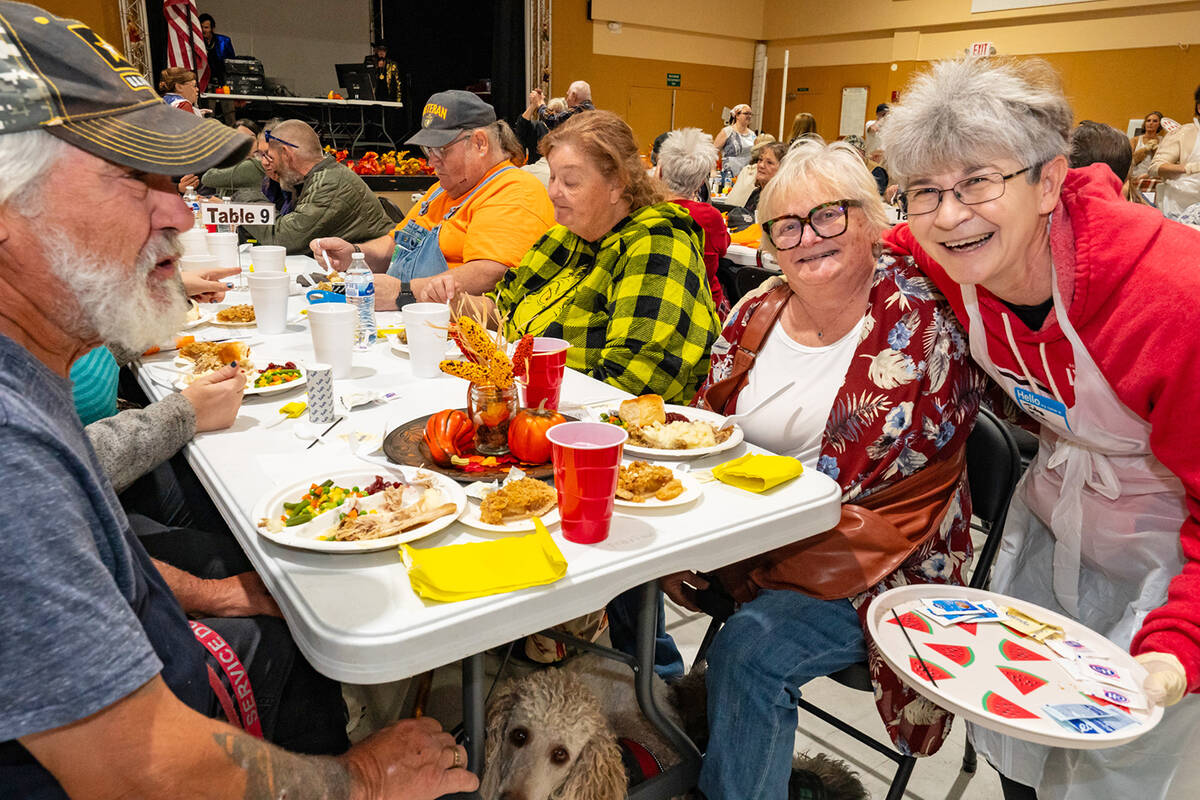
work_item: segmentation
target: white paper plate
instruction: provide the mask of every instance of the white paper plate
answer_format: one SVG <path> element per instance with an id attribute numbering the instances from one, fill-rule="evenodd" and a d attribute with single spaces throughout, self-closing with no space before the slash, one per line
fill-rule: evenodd
<path id="1" fill-rule="evenodd" d="M 532 517 L 517 520 L 501 525 L 496 525 L 483 522 L 480 516 L 481 509 L 479 504 L 475 502 L 469 502 L 466 509 L 460 517 L 458 521 L 469 526 L 485 531 L 505 533 L 515 533 L 532 531 L 536 529 Z M 542 524 L 548 528 L 560 522 L 560 513 L 556 506 L 540 517 Z"/>
<path id="2" fill-rule="evenodd" d="M 1040 620 L 1061 626 L 1067 636 L 1076 639 L 1128 672 L 1139 684 L 1147 673 L 1127 651 L 1081 624 L 1037 605 L 988 591 L 935 584 L 903 586 L 881 594 L 871 603 L 866 623 L 882 657 L 903 681 L 938 705 L 984 727 L 1020 739 L 1050 746 L 1077 749 L 1100 749 L 1125 744 L 1152 729 L 1163 716 L 1161 705 L 1146 711 L 1130 711 L 1139 723 L 1111 733 L 1087 734 L 1068 731 L 1043 712 L 1043 705 L 1067 703 L 1096 703 L 1080 693 L 1076 683 L 1055 660 L 1051 649 L 1035 640 L 1021 637 L 999 623 L 977 623 L 973 633 L 959 625 L 942 626 L 923 612 L 922 598 L 949 597 L 992 601 L 999 608 L 1014 607 Z M 984 702 L 988 692 L 1036 716 L 1024 719 L 1009 718 L 985 709 Z M 945 679 L 935 670 L 936 686 L 910 665 L 912 649 L 904 637 L 905 631 L 927 664 L 953 676 Z M 892 609 L 900 616 L 915 614 L 914 629 L 894 624 Z M 1025 658 L 1007 658 L 1000 648 L 1006 639 L 1010 653 Z M 963 664 L 946 654 L 957 648 Z M 1013 678 L 1006 677 L 997 667 L 1007 668 Z M 1018 688 L 1015 679 L 1024 682 L 1024 688 Z"/>
<path id="3" fill-rule="evenodd" d="M 253 380 L 248 379 L 244 394 L 246 396 L 268 395 L 269 394 L 281 393 L 306 384 L 306 375 L 302 366 L 296 365 L 301 374 L 298 379 L 282 384 L 270 386 L 258 387 L 253 387 Z M 259 374 L 259 368 L 256 367 L 254 371 L 256 378 Z M 269 359 L 266 363 L 272 363 Z"/>
<path id="4" fill-rule="evenodd" d="M 701 496 L 703 488 L 698 480 L 690 474 L 673 470 L 674 477 L 681 481 L 684 491 L 674 498 L 665 501 L 656 499 L 652 496 L 641 502 L 626 500 L 619 497 L 615 498 L 615 505 L 632 509 L 657 509 L 684 505 L 692 502 Z"/>
<path id="5" fill-rule="evenodd" d="M 301 377 L 291 382 L 272 386 L 254 387 L 253 383 L 260 373 L 261 367 L 255 366 L 247 376 L 247 383 L 243 393 L 244 396 L 254 396 L 281 393 L 306 384 L 306 375 L 302 366 L 297 365 L 297 369 L 301 372 Z M 179 375 L 174 382 L 175 389 L 182 390 L 190 386 L 189 375 Z M 186 368 L 192 364 L 190 360 L 177 356 L 172 363 L 177 367 Z M 275 359 L 266 359 L 263 364 L 280 363 Z"/>
<path id="6" fill-rule="evenodd" d="M 691 459 L 718 453 L 735 447 L 744 440 L 744 434 L 740 426 L 735 425 L 729 438 L 715 446 L 681 450 L 661 449 L 639 446 L 627 441 L 624 447 L 624 454 L 653 459 Z M 673 412 L 682 414 L 691 421 L 708 422 L 718 427 L 724 420 L 724 416 L 707 410 L 677 405 L 665 405 L 664 410 L 669 413 Z M 614 413 L 620 404 L 615 400 L 610 406 L 592 408 L 597 421 L 601 412 Z"/>
<path id="7" fill-rule="evenodd" d="M 196 309 L 198 313 L 198 317 L 185 322 L 183 329 L 188 330 L 195 328 L 208 323 L 214 318 L 215 312 L 208 310 L 201 310 L 199 304 L 194 300 L 188 300 L 192 308 Z"/>
<path id="8" fill-rule="evenodd" d="M 215 326 L 227 328 L 238 328 L 253 327 L 257 325 L 257 321 L 247 322 L 227 322 L 217 319 L 216 314 L 235 305 L 248 305 L 243 303 L 228 305 L 217 309 L 212 314 L 211 324 Z"/>
<path id="9" fill-rule="evenodd" d="M 389 346 L 393 353 L 405 356 L 406 358 L 410 356 L 410 349 L 407 342 L 401 342 L 396 334 L 388 334 L 387 338 Z M 453 358 L 460 357 L 462 353 L 457 344 L 452 341 L 448 340 L 445 356 Z"/>
<path id="10" fill-rule="evenodd" d="M 393 466 L 388 470 L 354 469 L 318 475 L 299 481 L 266 497 L 255 506 L 252 516 L 259 534 L 280 545 L 325 553 L 358 553 L 383 550 L 425 537 L 443 529 L 455 521 L 468 504 L 466 494 L 458 483 L 444 476 L 409 466 Z M 426 524 L 394 536 L 362 541 L 328 541 L 317 538 L 331 527 L 331 522 L 318 518 L 312 522 L 273 532 L 259 522 L 265 518 L 283 514 L 283 502 L 294 502 L 307 492 L 311 484 L 333 479 L 335 485 L 349 487 L 370 485 L 379 474 L 389 481 L 395 480 L 397 470 L 409 480 L 428 477 L 432 484 L 457 506 L 457 510 Z"/>

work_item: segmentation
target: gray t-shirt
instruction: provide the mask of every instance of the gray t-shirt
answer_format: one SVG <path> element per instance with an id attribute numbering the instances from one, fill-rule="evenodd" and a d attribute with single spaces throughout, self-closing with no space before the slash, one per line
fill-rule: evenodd
<path id="1" fill-rule="evenodd" d="M 61 788 L 13 739 L 61 726 L 99 711 L 131 693 L 159 673 L 179 699 L 202 713 L 210 704 L 203 649 L 194 639 L 183 613 L 135 537 L 111 487 L 102 472 L 73 407 L 70 381 L 58 376 L 12 340 L 0 335 L 0 522 L 0 704 L 0 787 L 18 788 L 15 796 L 61 796 Z"/>

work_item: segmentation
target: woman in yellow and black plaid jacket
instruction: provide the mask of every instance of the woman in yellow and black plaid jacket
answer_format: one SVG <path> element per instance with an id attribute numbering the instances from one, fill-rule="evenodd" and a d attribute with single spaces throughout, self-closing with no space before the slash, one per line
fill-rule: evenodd
<path id="1" fill-rule="evenodd" d="M 642 166 L 631 128 L 612 112 L 594 111 L 575 116 L 545 137 L 539 146 L 552 168 L 549 192 L 558 224 L 535 243 L 516 268 L 508 270 L 490 297 L 505 318 L 506 336 L 513 341 L 526 334 L 561 338 L 571 343 L 566 365 L 634 394 L 659 393 L 667 402 L 688 403 L 707 373 L 709 351 L 721 329 L 709 288 L 703 258 L 703 231 L 685 210 L 665 201 L 665 193 Z"/>

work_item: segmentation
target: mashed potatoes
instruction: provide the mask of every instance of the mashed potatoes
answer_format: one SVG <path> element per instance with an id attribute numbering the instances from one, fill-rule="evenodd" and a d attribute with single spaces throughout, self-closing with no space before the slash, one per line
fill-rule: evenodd
<path id="1" fill-rule="evenodd" d="M 645 441 L 646 445 L 653 448 L 674 450 L 691 449 L 715 446 L 717 442 L 714 428 L 711 424 L 693 421 L 689 422 L 674 421 L 669 423 L 656 422 L 637 429 L 637 437 Z"/>

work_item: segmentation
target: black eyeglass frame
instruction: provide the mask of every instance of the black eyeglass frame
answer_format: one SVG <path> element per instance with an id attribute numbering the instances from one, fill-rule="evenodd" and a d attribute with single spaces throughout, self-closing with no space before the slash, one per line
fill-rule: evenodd
<path id="1" fill-rule="evenodd" d="M 274 141 L 297 150 L 299 146 L 295 144 L 280 138 L 272 134 L 270 130 L 268 130 L 263 133 L 265 142 L 269 143 Z"/>
<path id="2" fill-rule="evenodd" d="M 835 238 L 844 234 L 848 228 L 849 208 L 861 207 L 862 203 L 856 200 L 848 199 L 841 199 L 820 204 L 812 208 L 806 216 L 791 214 L 782 215 L 762 223 L 763 230 L 777 251 L 782 252 L 799 246 L 803 238 L 805 224 L 811 228 L 817 236 L 823 239 Z M 841 207 L 843 224 L 842 230 L 837 233 L 827 235 L 820 232 L 812 222 L 812 217 L 820 211 L 831 207 Z M 801 224 L 799 238 L 795 244 L 787 247 L 781 247 L 775 240 L 772 230 L 781 220 L 798 220 Z"/>
<path id="3" fill-rule="evenodd" d="M 907 189 L 898 193 L 897 197 L 900 208 L 906 216 L 921 216 L 936 212 L 940 206 L 946 192 L 953 192 L 958 202 L 964 205 L 977 205 L 998 199 L 1005 195 L 1007 181 L 1041 166 L 1041 164 L 1033 164 L 1008 174 L 993 172 L 970 176 L 959 181 L 948 188 L 938 189 L 931 187 L 921 187 L 917 189 Z M 997 175 L 1001 180 L 998 184 L 1001 188 L 1000 194 L 983 200 L 971 201 L 965 200 L 958 188 L 965 183 L 983 178 L 990 178 Z M 937 202 L 932 209 L 927 211 L 913 212 L 909 209 L 909 192 L 927 192 L 936 190 L 938 197 Z"/>
<path id="4" fill-rule="evenodd" d="M 440 146 L 426 146 L 422 145 L 421 149 L 427 159 L 436 157 L 440 161 L 445 159 L 445 152 L 456 144 L 470 138 L 472 131 L 464 130 L 456 138 L 444 145 Z"/>

